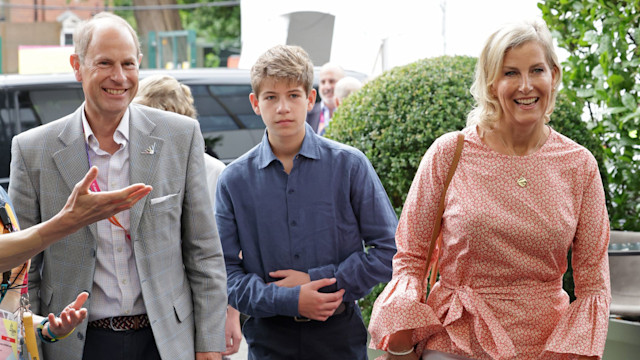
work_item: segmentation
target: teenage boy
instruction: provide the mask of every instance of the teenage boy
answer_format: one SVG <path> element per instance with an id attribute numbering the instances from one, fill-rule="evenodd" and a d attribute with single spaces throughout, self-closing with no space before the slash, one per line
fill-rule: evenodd
<path id="1" fill-rule="evenodd" d="M 396 251 L 394 237 L 397 219 L 384 189 L 371 164 L 359 150 L 318 136 L 305 121 L 306 115 L 315 103 L 316 91 L 312 89 L 313 66 L 306 52 L 298 46 L 275 46 L 259 57 L 251 72 L 252 92 L 250 100 L 255 113 L 261 116 L 267 129 L 261 143 L 228 166 L 219 179 L 216 200 L 216 216 L 227 268 L 229 302 L 233 307 L 250 316 L 242 330 L 249 346 L 249 359 L 366 359 L 366 332 L 356 300 L 368 294 L 373 286 L 390 279 L 392 258 Z"/>

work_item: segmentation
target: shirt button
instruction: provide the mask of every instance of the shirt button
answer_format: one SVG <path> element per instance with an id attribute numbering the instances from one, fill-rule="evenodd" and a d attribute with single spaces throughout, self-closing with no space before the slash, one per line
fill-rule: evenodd
<path id="1" fill-rule="evenodd" d="M 290 194 L 292 194 L 296 191 L 293 189 L 292 189 L 288 190 L 289 195 Z"/>
<path id="2" fill-rule="evenodd" d="M 300 257 L 300 255 L 299 254 L 295 254 L 294 257 L 295 259 L 299 259 Z"/>
<path id="3" fill-rule="evenodd" d="M 291 224 L 291 226 L 296 226 L 297 224 L 297 222 L 296 221 L 292 221 Z"/>
<path id="4" fill-rule="evenodd" d="M 122 247 L 118 247 L 117 250 L 117 252 L 121 253 L 122 251 Z"/>
<path id="5" fill-rule="evenodd" d="M 127 283 L 127 279 L 123 279 L 122 282 L 122 284 L 126 285 Z"/>
<path id="6" fill-rule="evenodd" d="M 124 313 L 126 315 L 127 315 L 131 312 L 129 310 L 125 310 Z"/>

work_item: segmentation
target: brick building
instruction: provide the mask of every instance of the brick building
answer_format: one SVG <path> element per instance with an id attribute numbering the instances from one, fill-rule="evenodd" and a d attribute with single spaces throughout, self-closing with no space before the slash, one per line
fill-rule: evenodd
<path id="1" fill-rule="evenodd" d="M 1 69 L 2 73 L 19 73 L 19 46 L 57 46 L 72 45 L 72 35 L 74 27 L 79 21 L 84 20 L 101 11 L 105 10 L 103 0 L 0 0 L 0 35 L 1 45 L 0 52 Z"/>

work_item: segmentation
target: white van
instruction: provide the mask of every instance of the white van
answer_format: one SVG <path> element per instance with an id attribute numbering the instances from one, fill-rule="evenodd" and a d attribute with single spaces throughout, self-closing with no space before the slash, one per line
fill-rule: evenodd
<path id="1" fill-rule="evenodd" d="M 202 132 L 206 142 L 223 162 L 228 163 L 244 153 L 261 141 L 265 127 L 260 117 L 256 115 L 250 105 L 249 98 L 251 90 L 249 69 L 207 68 L 205 69 L 173 70 L 140 70 L 140 78 L 155 74 L 168 74 L 173 76 L 179 81 L 190 86 L 194 99 Z M 11 141 L 14 135 L 29 129 L 55 120 L 73 112 L 84 100 L 81 84 L 70 74 L 34 75 L 0 75 L 0 185 L 7 188 L 9 177 Z M 346 74 L 364 80 L 366 75 L 349 71 Z M 317 89 L 317 76 L 319 69 L 316 69 L 315 85 Z"/>

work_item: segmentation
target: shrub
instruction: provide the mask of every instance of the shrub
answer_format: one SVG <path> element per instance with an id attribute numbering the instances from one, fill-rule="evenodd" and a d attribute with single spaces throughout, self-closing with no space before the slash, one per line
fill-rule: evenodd
<path id="1" fill-rule="evenodd" d="M 408 191 L 422 156 L 435 139 L 445 133 L 464 128 L 466 117 L 473 105 L 473 99 L 468 90 L 472 84 L 476 58 L 460 56 L 454 57 L 445 56 L 423 60 L 388 71 L 366 84 L 362 89 L 348 97 L 336 112 L 327 133 L 329 137 L 362 150 L 370 160 L 381 179 L 394 208 L 399 216 Z M 551 123 L 553 128 L 589 148 L 601 164 L 603 151 L 601 145 L 581 120 L 582 105 L 576 106 L 560 94 Z M 384 286 L 379 285 L 360 303 L 364 318 L 368 320 L 373 302 Z M 565 276 L 566 284 L 565 288 L 573 298 L 573 287 L 570 271 Z"/>
<path id="2" fill-rule="evenodd" d="M 362 89 L 347 98 L 337 111 L 327 131 L 327 136 L 360 149 L 369 158 L 381 179 L 394 208 L 399 214 L 422 156 L 435 139 L 447 132 L 463 128 L 466 121 L 466 115 L 474 104 L 469 92 L 476 60 L 471 57 L 439 57 L 419 61 L 405 66 L 392 69 L 366 84 Z"/>

